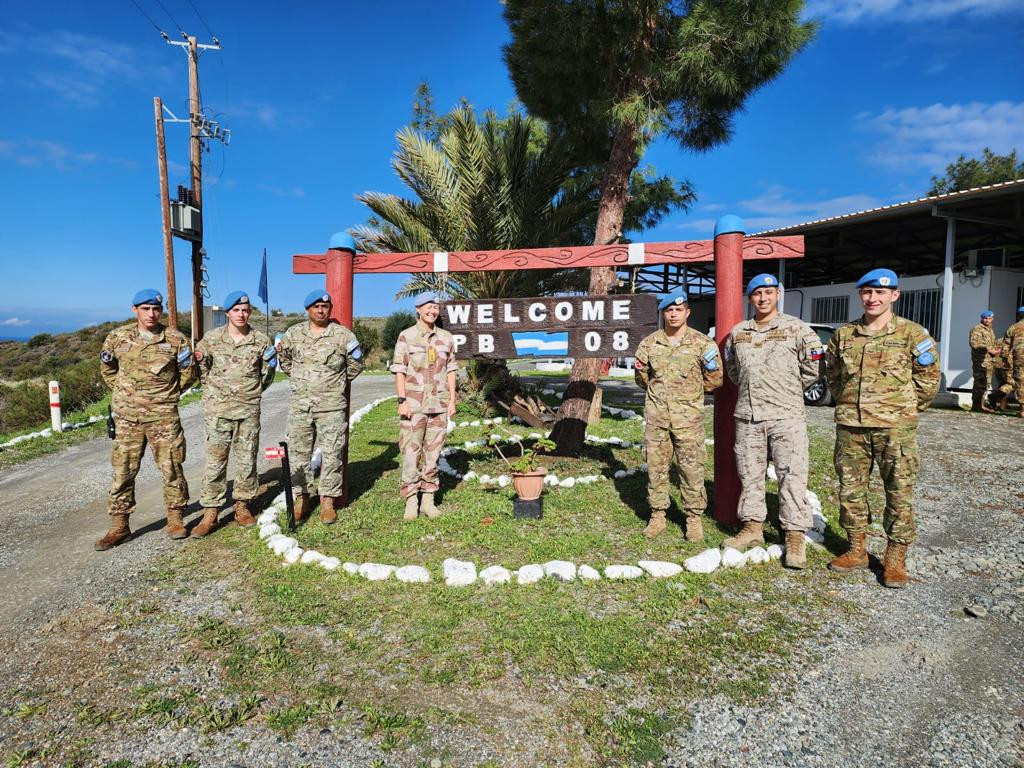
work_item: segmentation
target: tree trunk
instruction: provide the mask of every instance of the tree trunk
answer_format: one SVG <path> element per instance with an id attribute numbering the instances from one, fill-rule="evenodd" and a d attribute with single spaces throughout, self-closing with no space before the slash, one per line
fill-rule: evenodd
<path id="1" fill-rule="evenodd" d="M 638 162 L 638 133 L 636 124 L 626 123 L 620 127 L 615 136 L 603 179 L 594 241 L 594 245 L 604 245 L 616 242 L 622 237 L 622 225 L 627 202 L 630 177 Z M 590 406 L 600 373 L 600 358 L 577 358 L 574 363 L 567 386 L 550 439 L 556 443 L 555 455 L 578 457 L 582 451 Z M 591 269 L 589 295 L 607 295 L 616 284 L 616 270 L 612 267 L 596 267 Z"/>

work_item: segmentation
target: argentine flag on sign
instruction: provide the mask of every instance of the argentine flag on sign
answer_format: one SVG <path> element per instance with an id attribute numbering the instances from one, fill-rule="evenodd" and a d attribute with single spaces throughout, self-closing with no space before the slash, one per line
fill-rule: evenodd
<path id="1" fill-rule="evenodd" d="M 559 356 L 568 354 L 568 332 L 549 333 L 551 332 L 513 332 L 512 336 L 517 356 Z"/>

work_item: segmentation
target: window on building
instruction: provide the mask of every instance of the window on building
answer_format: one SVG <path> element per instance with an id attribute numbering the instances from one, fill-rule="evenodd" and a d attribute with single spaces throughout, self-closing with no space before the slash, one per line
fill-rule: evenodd
<path id="1" fill-rule="evenodd" d="M 849 296 L 845 295 L 812 298 L 810 322 L 835 324 L 840 323 L 846 323 L 849 318 Z"/>
<path id="2" fill-rule="evenodd" d="M 899 298 L 894 306 L 894 313 L 921 325 L 928 330 L 936 341 L 940 341 L 941 292 L 938 288 L 930 289 L 902 291 Z"/>

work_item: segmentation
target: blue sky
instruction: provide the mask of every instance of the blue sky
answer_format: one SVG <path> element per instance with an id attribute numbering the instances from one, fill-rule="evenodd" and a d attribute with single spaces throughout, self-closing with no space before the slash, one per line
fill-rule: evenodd
<path id="1" fill-rule="evenodd" d="M 353 197 L 364 190 L 404 192 L 390 168 L 395 132 L 408 122 L 416 83 L 430 81 L 441 112 L 465 95 L 477 108 L 503 111 L 515 95 L 500 56 L 507 34 L 498 0 L 357 3 L 176 0 L 158 0 L 136 0 L 139 7 L 174 38 L 180 25 L 206 43 L 213 31 L 225 47 L 200 59 L 201 90 L 208 113 L 234 132 L 229 148 L 213 142 L 205 160 L 205 220 L 212 303 L 237 288 L 255 292 L 262 248 L 269 253 L 271 303 L 293 312 L 323 278 L 291 275 L 291 254 L 322 252 L 332 232 L 365 222 L 366 211 Z M 782 76 L 749 100 L 731 143 L 699 156 L 662 141 L 642 161 L 695 184 L 700 200 L 688 214 L 675 214 L 637 240 L 658 241 L 710 237 L 714 222 L 722 213 L 739 213 L 753 231 L 917 197 L 926 191 L 931 176 L 962 152 L 1024 150 L 1024 6 L 1017 0 L 809 0 L 807 11 L 823 24 L 819 37 Z M 164 287 L 152 99 L 159 95 L 178 116 L 187 112 L 186 61 L 181 49 L 167 45 L 132 1 L 83 2 L 7 3 L 0 38 L 0 93 L 6 117 L 0 125 L 0 178 L 6 191 L 0 211 L 0 336 L 23 336 L 127 316 L 130 297 L 138 287 Z M 383 315 L 406 303 L 393 300 L 401 277 L 357 277 L 355 314 Z M 166 125 L 172 187 L 186 180 L 186 126 Z M 180 308 L 189 304 L 189 244 L 175 241 Z"/>

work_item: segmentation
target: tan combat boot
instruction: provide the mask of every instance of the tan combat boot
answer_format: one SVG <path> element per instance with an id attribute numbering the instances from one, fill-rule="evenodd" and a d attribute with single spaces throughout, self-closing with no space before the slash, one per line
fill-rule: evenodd
<path id="1" fill-rule="evenodd" d="M 334 498 L 330 496 L 322 496 L 320 503 L 320 518 L 321 522 L 327 525 L 335 523 L 337 519 L 337 515 L 334 508 Z"/>
<path id="2" fill-rule="evenodd" d="M 909 545 L 889 541 L 884 552 L 883 564 L 884 568 L 882 579 L 882 584 L 886 587 L 900 589 L 907 585 L 909 578 L 905 568 L 905 560 Z"/>
<path id="3" fill-rule="evenodd" d="M 434 519 L 439 517 L 442 513 L 435 507 L 434 500 L 434 492 L 422 492 L 419 511 L 424 514 L 429 518 Z"/>
<path id="4" fill-rule="evenodd" d="M 309 510 L 309 496 L 306 494 L 299 494 L 295 496 L 293 506 L 293 516 L 295 524 L 297 525 L 303 521 L 307 515 Z"/>
<path id="5" fill-rule="evenodd" d="M 167 534 L 171 539 L 180 540 L 188 537 L 188 533 L 183 522 L 183 510 L 180 508 L 167 508 L 167 526 L 166 528 Z"/>
<path id="6" fill-rule="evenodd" d="M 403 519 L 407 521 L 415 520 L 418 516 L 418 501 L 416 493 L 415 493 L 406 498 Z"/>
<path id="7" fill-rule="evenodd" d="M 208 507 L 203 509 L 203 519 L 191 531 L 191 536 L 197 538 L 201 538 L 206 536 L 212 532 L 216 527 L 219 512 L 219 508 L 212 508 Z"/>
<path id="8" fill-rule="evenodd" d="M 649 521 L 642 534 L 648 538 L 654 538 L 665 530 L 666 526 L 666 510 L 656 509 L 652 509 Z"/>
<path id="9" fill-rule="evenodd" d="M 807 566 L 806 555 L 806 543 L 805 534 L 800 531 L 785 531 L 785 550 L 784 565 L 789 568 L 796 569 L 803 569 Z"/>
<path id="10" fill-rule="evenodd" d="M 131 532 L 129 528 L 129 514 L 111 514 L 111 526 L 107 533 L 95 543 L 94 548 L 97 551 L 106 551 L 123 543 L 131 537 Z"/>
<path id="11" fill-rule="evenodd" d="M 829 569 L 840 573 L 844 573 L 867 568 L 868 564 L 868 555 L 866 547 L 866 532 L 849 533 L 849 547 L 846 553 L 833 559 L 829 564 Z"/>
<path id="12" fill-rule="evenodd" d="M 244 527 L 252 526 L 256 524 L 256 520 L 249 508 L 247 500 L 236 500 L 234 504 L 234 518 L 237 525 Z"/>
<path id="13" fill-rule="evenodd" d="M 754 545 L 764 545 L 763 528 L 762 522 L 749 521 L 745 521 L 741 530 L 733 537 L 726 538 L 723 543 L 723 548 L 730 548 L 743 551 Z"/>
<path id="14" fill-rule="evenodd" d="M 686 542 L 702 542 L 704 537 L 702 521 L 700 515 L 689 515 L 686 517 L 685 538 Z"/>

